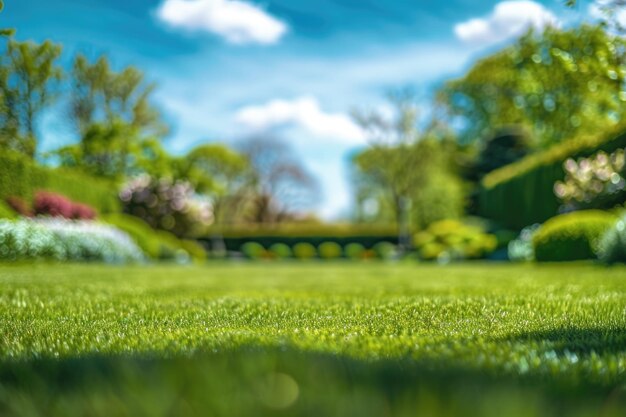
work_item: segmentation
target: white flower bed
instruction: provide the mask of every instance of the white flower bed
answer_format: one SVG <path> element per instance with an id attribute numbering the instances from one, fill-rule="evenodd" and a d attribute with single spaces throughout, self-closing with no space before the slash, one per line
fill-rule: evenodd
<path id="1" fill-rule="evenodd" d="M 0 220 L 0 260 L 52 259 L 56 260 L 95 261 L 102 261 L 110 263 L 117 263 L 144 260 L 144 255 L 127 234 L 111 226 L 91 221 L 75 221 L 58 218 L 38 218 L 36 219 Z"/>

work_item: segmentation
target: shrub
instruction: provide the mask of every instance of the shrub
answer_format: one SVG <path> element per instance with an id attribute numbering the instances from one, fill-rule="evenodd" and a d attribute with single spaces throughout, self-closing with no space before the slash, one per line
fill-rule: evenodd
<path id="1" fill-rule="evenodd" d="M 479 200 L 479 215 L 496 220 L 504 226 L 519 229 L 530 224 L 543 222 L 557 214 L 560 204 L 554 192 L 554 183 L 564 178 L 563 162 L 570 158 L 587 157 L 601 151 L 610 152 L 626 147 L 626 134 L 623 124 L 610 132 L 591 136 L 583 136 L 560 143 L 544 151 L 532 154 L 518 161 L 491 172 L 482 179 Z"/>
<path id="2" fill-rule="evenodd" d="M 482 258 L 495 250 L 498 244 L 497 239 L 494 235 L 486 234 L 481 227 L 473 225 L 469 225 L 457 220 L 448 219 L 433 223 L 425 230 L 417 233 L 413 239 L 413 243 L 421 258 L 427 260 L 433 260 L 437 259 L 444 262 L 457 259 L 475 259 Z"/>
<path id="3" fill-rule="evenodd" d="M 611 228 L 617 219 L 614 215 L 607 212 L 596 210 L 586 210 L 557 216 L 549 220 L 541 226 L 532 239 L 536 261 L 567 261 L 591 259 L 596 259 L 600 239 L 606 231 Z"/>
<path id="4" fill-rule="evenodd" d="M 241 248 L 242 253 L 249 259 L 259 259 L 263 257 L 265 253 L 264 247 L 258 243 L 254 242 L 248 242 L 243 244 Z"/>
<path id="5" fill-rule="evenodd" d="M 344 249 L 344 252 L 347 258 L 354 260 L 363 259 L 365 254 L 365 250 L 364 246 L 358 243 L 349 243 L 351 244 L 346 245 Z"/>
<path id="6" fill-rule="evenodd" d="M 626 215 L 624 215 L 610 227 L 600 240 L 598 246 L 598 256 L 600 260 L 608 264 L 617 263 L 626 263 Z"/>
<path id="7" fill-rule="evenodd" d="M 337 243 L 333 242 L 322 242 L 318 247 L 318 251 L 320 258 L 329 260 L 330 259 L 336 259 L 342 257 L 342 250 L 341 246 Z"/>
<path id="8" fill-rule="evenodd" d="M 396 246 L 390 243 L 386 242 L 381 242 L 372 247 L 377 257 L 383 260 L 390 260 L 395 258 L 397 254 Z"/>
<path id="9" fill-rule="evenodd" d="M 507 252 L 509 260 L 514 261 L 531 261 L 535 259 L 534 250 L 532 241 L 534 235 L 540 226 L 538 223 L 527 227 L 522 230 L 517 238 L 512 240 L 508 243 Z"/>
<path id="10" fill-rule="evenodd" d="M 14 196 L 10 196 L 6 198 L 6 203 L 17 213 L 21 216 L 26 217 L 32 217 L 33 215 L 32 210 L 27 202 L 19 197 Z"/>
<path id="11" fill-rule="evenodd" d="M 55 217 L 62 217 L 67 219 L 71 219 L 73 214 L 73 205 L 71 201 L 64 196 L 39 190 L 34 197 L 33 208 L 36 215 L 43 215 Z"/>
<path id="12" fill-rule="evenodd" d="M 0 219 L 14 219 L 18 217 L 17 213 L 6 203 L 1 200 L 0 201 Z"/>
<path id="13" fill-rule="evenodd" d="M 282 243 L 276 243 L 272 245 L 271 245 L 269 249 L 271 253 L 275 258 L 280 259 L 287 259 L 291 257 L 292 256 L 292 252 L 291 248 L 287 245 Z"/>
<path id="14" fill-rule="evenodd" d="M 212 221 L 212 208 L 207 202 L 198 199 L 191 184 L 181 181 L 172 181 L 168 179 L 156 179 L 143 175 L 132 180 L 120 191 L 120 198 L 123 204 L 124 212 L 139 217 L 153 228 L 167 231 L 179 236 L 189 236 L 207 227 Z"/>
<path id="15" fill-rule="evenodd" d="M 102 261 L 112 263 L 139 261 L 143 260 L 143 254 L 127 234 L 115 228 L 89 221 L 74 221 L 62 219 L 22 219 L 13 221 L 5 220 L 0 220 L 0 259 L 7 260 L 47 259 L 81 261 Z"/>
<path id="16" fill-rule="evenodd" d="M 317 253 L 315 247 L 311 244 L 304 242 L 295 244 L 293 248 L 293 252 L 294 256 L 298 259 L 304 260 L 311 259 L 315 257 Z"/>

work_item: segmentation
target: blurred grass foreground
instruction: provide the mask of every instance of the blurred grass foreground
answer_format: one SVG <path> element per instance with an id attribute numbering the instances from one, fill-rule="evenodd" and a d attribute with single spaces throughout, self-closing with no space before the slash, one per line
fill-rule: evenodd
<path id="1" fill-rule="evenodd" d="M 601 267 L 585 264 L 553 265 L 468 264 L 457 266 L 367 263 L 281 263 L 270 269 L 259 263 L 220 263 L 211 268 L 196 266 L 13 265 L 0 267 L 0 416 L 141 416 L 357 415 L 362 416 L 408 415 L 549 416 L 622 416 L 626 411 L 624 372 L 626 368 L 626 269 Z"/>

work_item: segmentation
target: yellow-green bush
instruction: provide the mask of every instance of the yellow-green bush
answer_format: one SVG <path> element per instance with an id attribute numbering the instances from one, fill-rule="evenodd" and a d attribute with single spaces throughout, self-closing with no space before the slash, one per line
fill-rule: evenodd
<path id="1" fill-rule="evenodd" d="M 333 242 L 324 242 L 318 246 L 318 251 L 320 258 L 325 259 L 336 259 L 342 257 L 342 250 L 341 246 L 337 243 Z"/>
<path id="2" fill-rule="evenodd" d="M 493 235 L 487 234 L 479 227 L 465 224 L 458 220 L 453 220 L 449 219 L 433 223 L 426 229 L 415 234 L 413 238 L 413 244 L 422 259 L 428 260 L 441 259 L 475 259 L 484 257 L 497 248 L 497 238 Z"/>
<path id="3" fill-rule="evenodd" d="M 613 213 L 597 210 L 586 210 L 560 215 L 552 218 L 544 223 L 533 236 L 533 245 L 536 261 L 567 261 L 591 259 L 596 259 L 601 237 L 617 222 L 617 217 Z"/>
<path id="4" fill-rule="evenodd" d="M 291 257 L 292 256 L 292 252 L 291 248 L 287 245 L 283 243 L 276 243 L 272 245 L 271 245 L 269 249 L 270 252 L 274 258 L 279 259 L 287 259 Z"/>
<path id="5" fill-rule="evenodd" d="M 298 259 L 305 260 L 314 258 L 317 254 L 316 249 L 312 244 L 304 242 L 295 244 L 293 248 L 293 252 L 294 256 Z"/>
<path id="6" fill-rule="evenodd" d="M 243 244 L 241 248 L 242 253 L 249 259 L 259 259 L 265 256 L 265 248 L 260 244 L 256 242 L 248 242 Z"/>

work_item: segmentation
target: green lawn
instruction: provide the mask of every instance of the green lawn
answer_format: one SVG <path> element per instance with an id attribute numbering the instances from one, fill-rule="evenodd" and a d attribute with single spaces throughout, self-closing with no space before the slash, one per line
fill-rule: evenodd
<path id="1" fill-rule="evenodd" d="M 112 267 L 85 265 L 0 265 L 0 415 L 119 416 L 357 415 L 612 416 L 626 416 L 626 269 L 577 264 L 539 266 L 470 264 L 442 267 L 432 265 L 365 263 L 263 263 L 211 264 L 201 267 L 160 266 Z"/>

